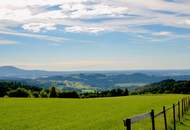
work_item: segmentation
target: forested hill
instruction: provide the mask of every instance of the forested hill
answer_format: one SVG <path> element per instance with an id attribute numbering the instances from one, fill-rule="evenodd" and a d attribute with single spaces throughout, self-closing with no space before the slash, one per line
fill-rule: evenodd
<path id="1" fill-rule="evenodd" d="M 17 90 L 15 89 L 22 88 L 28 90 L 34 91 L 38 91 L 43 90 L 41 88 L 33 86 L 25 85 L 18 82 L 3 81 L 0 81 L 0 97 L 2 97 L 6 95 L 7 93 L 8 92 L 12 90 Z"/>
<path id="2" fill-rule="evenodd" d="M 66 72 L 60 71 L 54 72 L 54 71 L 32 70 L 26 70 L 18 68 L 11 66 L 0 66 L 0 80 L 5 81 L 5 80 L 12 81 L 16 81 L 26 85 L 33 86 L 41 87 L 46 89 L 47 88 L 52 85 L 61 89 L 76 90 L 84 90 L 88 89 L 93 90 L 105 90 L 115 88 L 124 88 L 133 89 L 140 86 L 153 83 L 163 81 L 161 80 L 173 79 L 177 81 L 180 80 L 190 80 L 190 70 L 145 70 L 111 71 L 98 71 L 90 72 L 92 71 L 76 72 Z"/>
<path id="3" fill-rule="evenodd" d="M 44 77 L 33 79 L 12 78 L 7 77 L 1 80 L 17 81 L 30 86 L 35 86 L 45 88 L 47 88 L 53 84 L 53 86 L 57 87 L 71 90 L 86 89 L 104 89 L 104 90 L 108 89 L 124 87 L 125 88 L 133 88 L 145 85 L 145 84 L 149 84 L 169 79 L 173 79 L 177 81 L 182 80 L 190 80 L 190 75 L 167 76 L 161 76 L 147 75 L 142 73 L 124 74 L 106 74 L 96 73 L 92 73 L 86 74 L 83 73 L 79 74 L 72 74 L 61 76 L 54 76 Z"/>
<path id="4" fill-rule="evenodd" d="M 190 92 L 190 80 L 186 81 L 177 81 L 170 79 L 169 80 L 165 80 L 160 82 L 147 85 L 146 85 L 142 87 L 137 88 L 134 93 L 138 94 L 153 93 L 153 94 L 160 93 L 178 93 L 189 94 Z"/>
<path id="5" fill-rule="evenodd" d="M 51 88 L 44 89 L 32 86 L 24 85 L 23 84 L 18 82 L 4 81 L 0 81 L 0 97 L 8 96 L 11 97 L 47 97 L 51 95 L 52 88 L 54 88 L 54 93 L 55 91 L 56 95 L 55 97 L 72 97 L 74 93 L 74 97 L 72 98 L 79 97 L 97 97 L 116 96 L 121 96 L 128 95 L 128 91 L 127 88 L 123 88 L 121 89 L 119 88 L 110 90 L 102 91 L 92 91 L 88 92 L 78 91 L 70 91 L 48 86 Z M 190 92 L 190 80 L 186 81 L 176 81 L 172 79 L 168 79 L 157 83 L 153 83 L 145 86 L 136 88 L 135 90 L 131 92 L 132 96 L 134 94 L 146 94 L 151 93 L 155 94 L 164 93 L 178 93 L 189 94 Z M 80 95 L 77 94 L 80 93 Z"/>

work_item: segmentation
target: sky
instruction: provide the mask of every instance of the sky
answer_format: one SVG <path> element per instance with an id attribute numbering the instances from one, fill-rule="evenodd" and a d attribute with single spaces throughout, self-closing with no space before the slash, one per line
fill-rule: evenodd
<path id="1" fill-rule="evenodd" d="M 14 66 L 27 69 L 60 70 L 64 71 L 77 70 L 120 70 L 143 69 L 190 69 L 190 9 L 190 0 L 5 0 L 0 1 L 0 66 Z"/>

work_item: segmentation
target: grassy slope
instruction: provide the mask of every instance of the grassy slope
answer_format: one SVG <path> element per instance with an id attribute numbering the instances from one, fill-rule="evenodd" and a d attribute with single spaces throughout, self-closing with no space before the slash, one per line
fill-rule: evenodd
<path id="1" fill-rule="evenodd" d="M 177 123 L 177 130 L 189 130 L 190 128 L 190 112 L 188 112 L 184 117 L 182 121 L 183 122 Z"/>
<path id="2" fill-rule="evenodd" d="M 85 99 L 28 99 L 0 98 L 0 129 L 7 130 L 69 130 L 120 130 L 124 129 L 122 120 L 126 117 L 141 113 L 148 112 L 153 108 L 157 111 L 161 110 L 163 105 L 170 105 L 173 103 L 178 102 L 176 101 L 184 95 L 158 95 L 156 96 L 134 96 L 111 98 L 107 98 Z"/>

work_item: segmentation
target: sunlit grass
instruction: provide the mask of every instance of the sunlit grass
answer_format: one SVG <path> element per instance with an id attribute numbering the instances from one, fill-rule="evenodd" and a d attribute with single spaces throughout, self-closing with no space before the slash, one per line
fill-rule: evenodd
<path id="1" fill-rule="evenodd" d="M 134 115 L 143 113 L 148 112 L 152 109 L 155 109 L 155 113 L 161 111 L 164 105 L 169 106 L 181 99 L 185 95 L 147 95 L 143 96 L 129 96 L 125 97 L 105 98 L 83 99 L 37 99 L 27 98 L 23 99 L 17 98 L 0 98 L 0 129 L 7 130 L 124 130 L 123 119 Z M 146 126 L 148 127 L 150 123 L 150 119 L 145 119 L 145 121 L 141 121 L 134 125 L 135 130 L 140 129 Z M 163 120 L 156 120 L 157 125 L 159 124 L 163 126 Z"/>

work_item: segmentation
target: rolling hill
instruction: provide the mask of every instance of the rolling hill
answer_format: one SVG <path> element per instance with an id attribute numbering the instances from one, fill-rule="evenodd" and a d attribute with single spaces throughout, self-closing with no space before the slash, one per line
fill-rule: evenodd
<path id="1" fill-rule="evenodd" d="M 2 66 L 4 67 L 0 67 L 0 80 L 15 80 L 23 83 L 28 85 L 32 85 L 42 87 L 48 87 L 52 85 L 54 85 L 57 87 L 65 88 L 70 89 L 83 89 L 87 88 L 94 89 L 108 89 L 118 87 L 123 87 L 132 88 L 152 83 L 157 82 L 168 79 L 181 80 L 190 80 L 190 70 L 146 70 L 148 71 L 143 70 L 123 71 L 80 71 L 82 72 L 74 71 L 70 72 L 62 71 L 53 71 L 31 70 L 25 70 L 21 69 L 11 66 Z M 66 82 L 68 82 L 73 85 L 70 85 L 66 84 Z"/>

